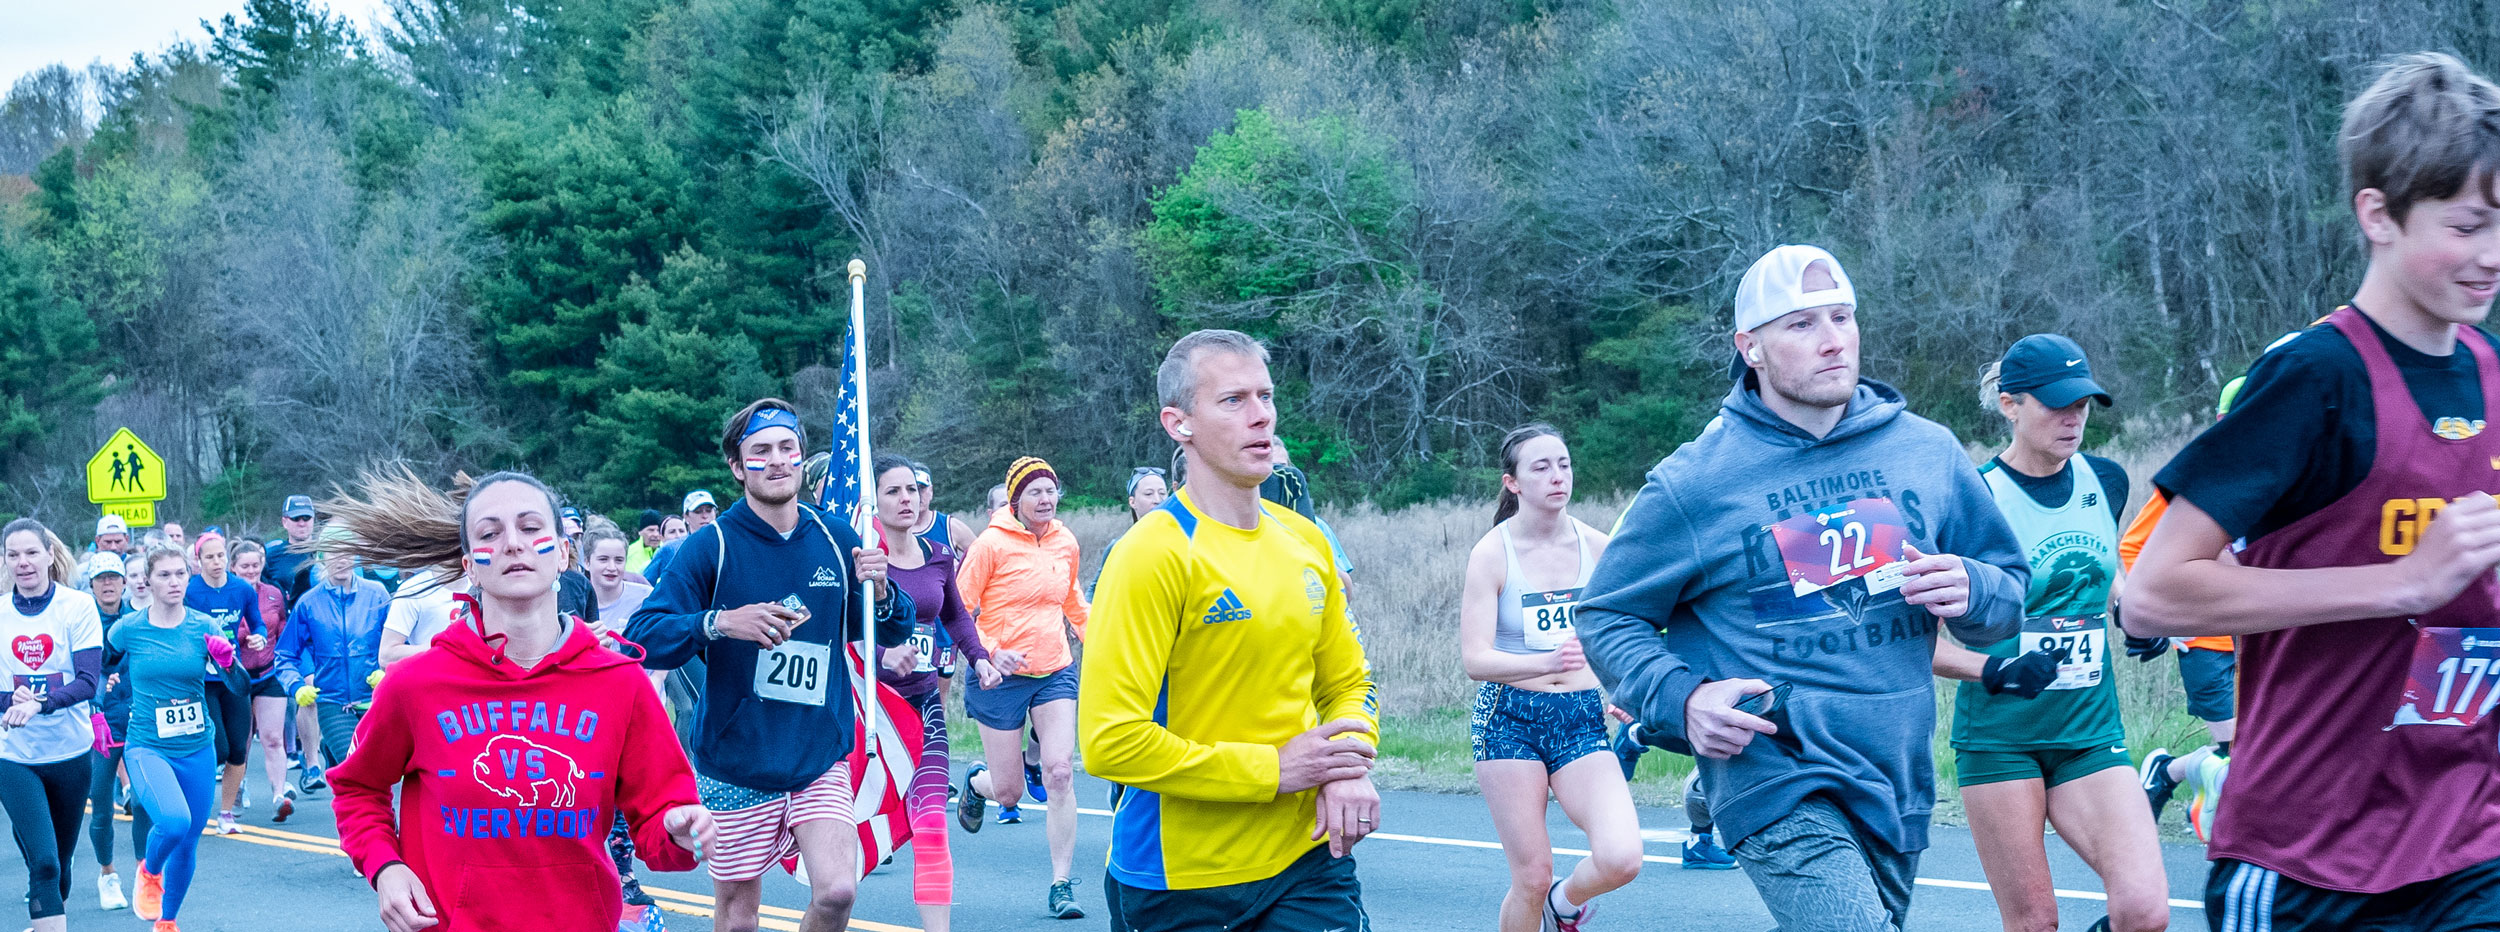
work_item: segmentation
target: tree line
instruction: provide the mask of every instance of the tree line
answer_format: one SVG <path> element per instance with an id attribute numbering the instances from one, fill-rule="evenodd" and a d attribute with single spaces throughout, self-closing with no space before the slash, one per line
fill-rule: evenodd
<path id="1" fill-rule="evenodd" d="M 1200 326 L 1243 328 L 1275 348 L 1287 446 L 1329 499 L 1395 504 L 1489 490 L 1499 434 L 1531 418 L 1568 432 L 1584 489 L 1623 488 L 1711 417 L 1725 389 L 1727 306 L 1737 275 L 1772 243 L 1815 241 L 1843 258 L 1863 299 L 1866 369 L 1969 437 L 1995 427 L 1972 399 L 1977 370 L 2020 334 L 2058 330 L 2081 340 L 2122 407 L 2094 435 L 2181 431 L 2261 346 L 2348 296 L 2361 268 L 2333 146 L 2341 105 L 2390 54 L 2431 47 L 2500 67 L 2500 7 L 2473 0 L 2131 0 L 2050 5 L 2020 0 L 1615 0 L 1024 0 L 987 4 L 916 0 L 398 0 L 368 29 L 299 0 L 253 0 L 186 43 L 121 62 L 29 74 L 0 103 L 0 512 L 84 517 L 80 465 L 114 426 L 132 426 L 167 456 L 177 515 L 262 517 L 286 491 L 326 489 L 368 462 L 402 458 L 431 473 L 521 465 L 603 511 L 669 505 L 688 487 L 725 484 L 713 448 L 720 418 L 750 397 L 780 393 L 825 425 L 847 321 L 846 260 L 865 258 L 876 439 L 935 467 L 945 505 L 970 505 L 1017 455 L 1051 458 L 1081 501 L 1111 499 L 1131 466 L 1165 463 L 1151 373 L 1169 339 Z"/>

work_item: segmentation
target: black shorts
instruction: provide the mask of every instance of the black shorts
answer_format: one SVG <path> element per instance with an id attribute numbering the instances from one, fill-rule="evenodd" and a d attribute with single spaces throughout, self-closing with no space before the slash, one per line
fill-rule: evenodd
<path id="1" fill-rule="evenodd" d="M 2205 894 L 2209 928 L 2217 932 L 2264 929 L 2273 932 L 2500 932 L 2500 860 L 2489 861 L 2445 876 L 2378 894 L 2349 893 L 2313 887 L 2259 866 L 2229 859 L 2215 860 Z"/>
<path id="2" fill-rule="evenodd" d="M 1113 932 L 1195 932 L 1220 929 L 1235 932 L 1370 932 L 1368 918 L 1363 910 L 1354 858 L 1332 858 L 1324 845 L 1311 850 L 1274 877 L 1263 880 L 1192 890 L 1153 890 L 1124 885 L 1114 877 L 1106 876 L 1106 900 Z"/>
<path id="3" fill-rule="evenodd" d="M 2234 718 L 2236 652 L 2182 647 L 2177 652 L 2181 679 L 2187 696 L 2187 710 L 2198 719 L 2209 722 L 2227 721 Z"/>

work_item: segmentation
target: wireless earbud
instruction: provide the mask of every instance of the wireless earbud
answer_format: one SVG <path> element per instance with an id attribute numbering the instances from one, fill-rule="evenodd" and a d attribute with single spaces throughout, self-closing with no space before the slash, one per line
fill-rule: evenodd
<path id="1" fill-rule="evenodd" d="M 1177 428 L 1177 432 L 1184 437 L 1194 437 L 1194 432 L 1188 426 L 1184 425 Z"/>
<path id="2" fill-rule="evenodd" d="M 1746 359 L 1749 363 L 1759 365 L 1762 361 L 1761 354 L 1758 347 L 1749 349 L 1746 354 Z"/>

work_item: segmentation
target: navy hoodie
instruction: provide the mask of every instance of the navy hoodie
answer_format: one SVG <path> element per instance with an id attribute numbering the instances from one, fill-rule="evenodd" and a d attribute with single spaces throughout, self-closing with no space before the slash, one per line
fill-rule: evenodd
<path id="1" fill-rule="evenodd" d="M 626 626 L 625 638 L 644 647 L 648 669 L 675 669 L 700 655 L 709 667 L 700 702 L 693 758 L 699 774 L 740 787 L 770 793 L 797 792 L 832 769 L 851 751 L 855 724 L 844 643 L 862 638 L 866 625 L 849 553 L 861 544 L 855 532 L 802 504 L 800 522 L 789 537 L 785 538 L 740 500 L 707 527 L 684 539 L 678 554 L 653 581 L 655 588 Z M 791 643 L 829 646 L 831 668 L 824 671 L 826 697 L 823 705 L 762 698 L 755 687 L 760 644 L 738 638 L 708 639 L 703 631 L 709 614 L 756 603 L 791 603 L 804 604 L 810 617 L 792 633 Z M 876 640 L 883 648 L 906 644 L 913 630 L 914 608 L 898 585 L 878 608 Z"/>

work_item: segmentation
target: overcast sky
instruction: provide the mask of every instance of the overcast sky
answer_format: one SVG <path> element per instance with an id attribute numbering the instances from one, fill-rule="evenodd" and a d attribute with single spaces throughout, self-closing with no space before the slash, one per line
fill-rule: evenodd
<path id="1" fill-rule="evenodd" d="M 59 62 L 79 69 L 100 59 L 121 66 L 136 52 L 154 53 L 178 41 L 206 42 L 200 21 L 242 11 L 244 0 L 0 0 L 0 83 L 0 90 L 28 72 Z M 347 17 L 368 37 L 375 18 L 387 8 L 382 0 L 315 0 L 315 4 Z"/>

